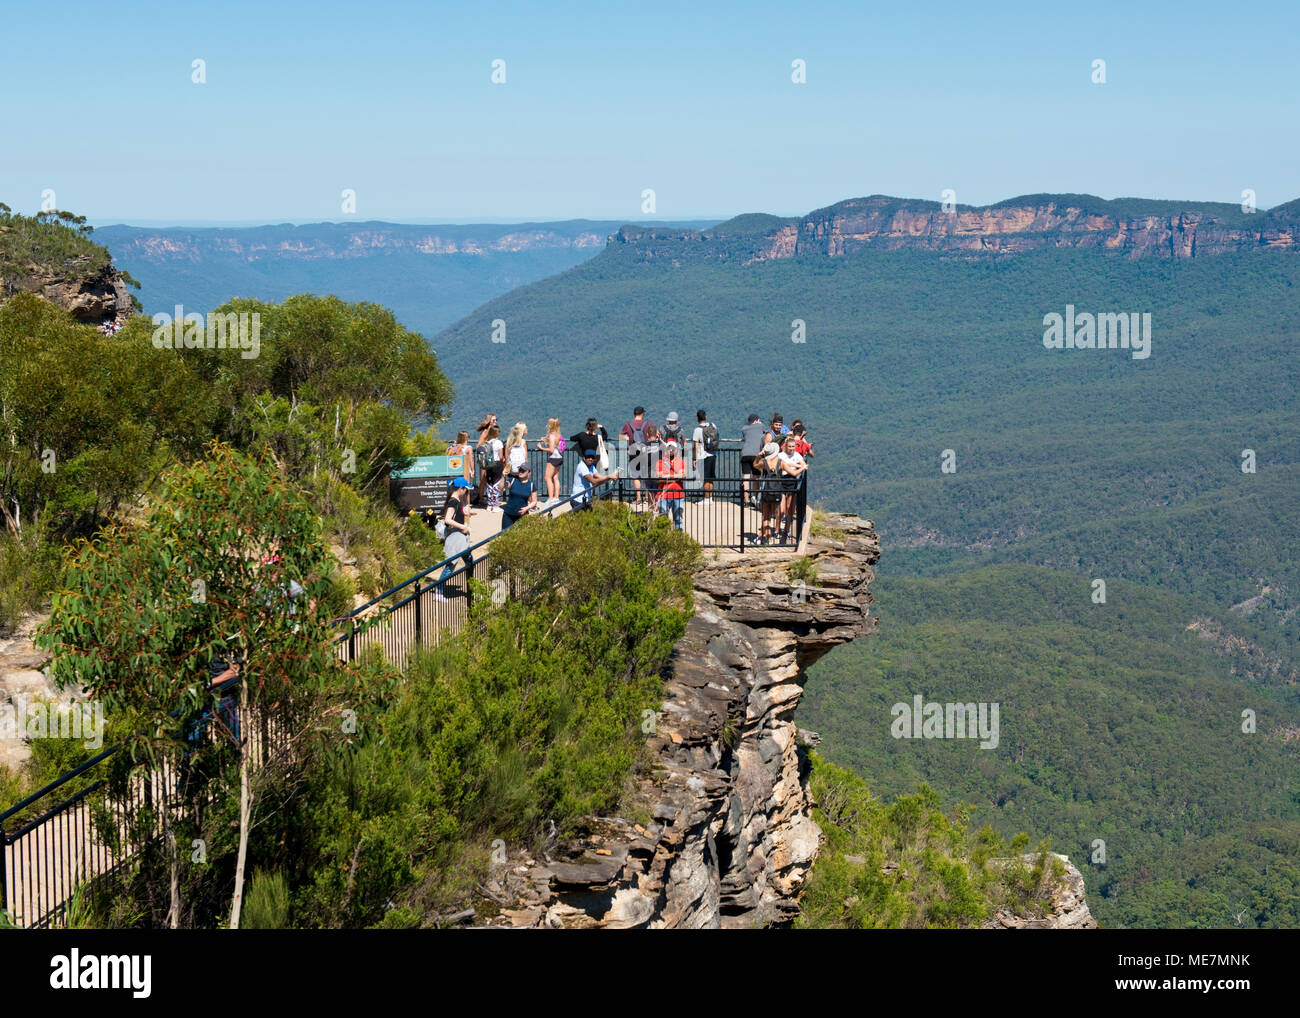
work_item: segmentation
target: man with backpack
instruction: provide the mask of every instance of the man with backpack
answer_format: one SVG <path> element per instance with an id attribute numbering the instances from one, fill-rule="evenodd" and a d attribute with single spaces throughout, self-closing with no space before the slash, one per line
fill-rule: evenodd
<path id="1" fill-rule="evenodd" d="M 674 411 L 667 415 L 666 423 L 661 432 L 664 442 L 674 442 L 678 445 L 679 449 L 684 448 L 685 444 L 684 432 L 679 423 L 679 415 Z"/>
<path id="2" fill-rule="evenodd" d="M 719 433 L 715 425 L 707 421 L 707 414 L 703 408 L 697 411 L 697 426 L 693 433 L 694 453 L 699 469 L 699 475 L 703 483 L 703 504 L 707 506 L 711 505 L 716 462 L 715 458 L 720 445 Z"/>
<path id="3" fill-rule="evenodd" d="M 633 479 L 634 493 L 633 509 L 639 509 L 643 503 L 649 508 L 649 500 L 644 493 L 640 478 L 648 476 L 648 461 L 645 437 L 645 408 L 636 405 L 632 419 L 624 424 L 621 435 L 626 444 L 628 459 L 628 474 Z"/>

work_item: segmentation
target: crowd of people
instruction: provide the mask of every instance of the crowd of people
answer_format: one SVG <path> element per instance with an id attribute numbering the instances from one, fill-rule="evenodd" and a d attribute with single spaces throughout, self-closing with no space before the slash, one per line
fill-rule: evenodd
<path id="1" fill-rule="evenodd" d="M 668 413 L 662 427 L 647 418 L 645 408 L 639 405 L 618 433 L 622 447 L 611 450 L 610 435 L 595 417 L 587 419 L 584 430 L 565 438 L 559 418 L 549 418 L 544 436 L 532 447 L 544 454 L 544 496 L 530 469 L 527 423 L 519 420 L 503 437 L 497 415 L 488 413 L 477 427 L 477 440 L 471 445 L 468 431 L 460 431 L 446 452 L 463 459 L 463 475 L 455 479 L 442 522 L 448 535 L 448 558 L 469 547 L 467 516 L 473 516 L 473 506 L 502 516 L 502 531 L 524 516 L 553 507 L 568 497 L 574 510 L 590 508 L 595 487 L 621 476 L 610 464 L 623 453 L 632 487 L 632 510 L 666 515 L 679 530 L 683 529 L 688 478 L 705 506 L 711 506 L 721 441 L 719 431 L 704 409 L 697 410 L 694 430 L 687 436 L 677 412 Z M 758 543 L 788 543 L 795 520 L 799 482 L 814 454 L 803 421 L 795 419 L 787 427 L 781 414 L 773 414 L 767 424 L 753 412 L 741 430 L 740 461 L 743 503 L 759 513 Z M 562 491 L 561 469 L 570 448 L 579 453 L 569 495 Z"/>

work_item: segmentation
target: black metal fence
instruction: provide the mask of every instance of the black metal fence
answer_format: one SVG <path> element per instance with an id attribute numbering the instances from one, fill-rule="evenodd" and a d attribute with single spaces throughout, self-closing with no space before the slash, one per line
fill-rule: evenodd
<path id="1" fill-rule="evenodd" d="M 132 768 L 121 785 L 112 789 L 106 776 L 93 777 L 122 747 L 116 744 L 41 788 L 0 815 L 0 905 L 16 925 L 33 928 L 65 925 L 70 901 L 78 888 L 89 891 L 136 857 L 144 846 L 164 834 L 169 816 L 174 823 L 193 809 L 202 810 L 213 803 L 216 791 L 209 780 L 203 794 L 187 794 L 186 783 L 194 780 L 193 755 L 160 767 L 142 765 Z M 284 727 L 265 714 L 243 710 L 234 702 L 204 714 L 189 735 L 194 753 L 238 736 L 248 744 L 251 765 L 259 769 L 284 752 L 290 741 Z M 8 832 L 3 831 L 4 822 L 30 812 L 32 807 L 50 798 L 62 800 Z"/>

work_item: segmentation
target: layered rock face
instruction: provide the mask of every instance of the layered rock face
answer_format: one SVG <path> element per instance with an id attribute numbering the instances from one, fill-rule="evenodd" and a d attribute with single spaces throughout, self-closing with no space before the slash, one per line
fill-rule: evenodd
<path id="1" fill-rule="evenodd" d="M 109 265 L 102 270 L 82 275 L 72 271 L 56 274 L 46 270 L 35 270 L 6 282 L 6 290 L 36 293 L 63 309 L 80 322 L 97 325 L 124 324 L 133 313 L 131 294 L 122 276 Z M 4 297 L 4 291 L 0 291 L 0 298 Z"/>
<path id="2" fill-rule="evenodd" d="M 839 256 L 866 247 L 1001 253 L 1016 253 L 1044 247 L 1098 248 L 1136 257 L 1148 256 L 1181 259 L 1258 247 L 1295 248 L 1297 239 L 1290 222 L 1258 213 L 1258 223 L 1249 228 L 1228 225 L 1225 216 L 1199 211 L 1129 217 L 1096 212 L 1055 201 L 978 209 L 957 208 L 947 213 L 940 208 L 924 211 L 901 208 L 889 198 L 870 198 L 850 201 L 807 217 L 799 227 L 795 253 Z M 755 254 L 757 260 L 790 256 L 788 238 L 773 238 L 772 243 Z"/>
<path id="3" fill-rule="evenodd" d="M 817 854 L 821 832 L 814 822 L 801 739 L 816 738 L 797 731 L 793 721 L 807 668 L 831 647 L 868 634 L 875 628 L 868 588 L 881 548 L 871 524 L 854 516 L 830 514 L 804 549 L 814 570 L 804 582 L 791 576 L 795 555 L 749 554 L 709 563 L 695 575 L 695 613 L 674 653 L 662 710 L 647 745 L 658 761 L 655 775 L 643 781 L 638 797 L 653 820 L 646 826 L 621 818 L 605 818 L 584 843 L 558 847 L 547 864 L 525 860 L 502 875 L 502 884 L 522 906 L 504 913 L 516 925 L 688 928 L 784 924 L 797 914 L 799 893 Z"/>
<path id="4" fill-rule="evenodd" d="M 637 261 L 735 260 L 744 264 L 796 257 L 841 257 L 866 248 L 923 250 L 961 254 L 1014 254 L 1041 248 L 1091 248 L 1128 256 L 1182 259 L 1246 250 L 1273 249 L 1296 250 L 1300 245 L 1300 212 L 1295 203 L 1247 215 L 1234 206 L 1191 203 L 1183 209 L 1171 202 L 1108 202 L 1088 196 L 1028 196 L 988 207 L 951 206 L 879 196 L 849 200 L 758 232 L 723 224 L 707 232 L 625 227 L 609 239 L 613 248 L 623 244 Z M 1133 214 L 1132 207 L 1150 209 Z"/>

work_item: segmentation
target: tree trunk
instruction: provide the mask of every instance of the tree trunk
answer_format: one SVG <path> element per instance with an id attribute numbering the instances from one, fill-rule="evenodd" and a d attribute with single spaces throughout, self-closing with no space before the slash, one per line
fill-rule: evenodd
<path id="1" fill-rule="evenodd" d="M 180 916 L 179 867 L 177 843 L 169 812 L 166 812 L 167 834 L 170 850 L 170 905 L 168 915 L 168 928 L 173 929 L 178 929 Z"/>
<path id="2" fill-rule="evenodd" d="M 245 674 L 240 681 L 240 743 L 239 747 L 240 765 L 240 833 L 235 876 L 235 884 L 229 929 L 239 929 L 248 841 L 249 822 L 251 810 L 249 773 L 250 763 L 250 741 L 243 738 L 243 727 L 248 721 L 248 678 Z"/>

